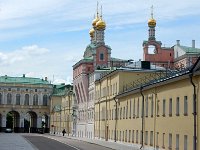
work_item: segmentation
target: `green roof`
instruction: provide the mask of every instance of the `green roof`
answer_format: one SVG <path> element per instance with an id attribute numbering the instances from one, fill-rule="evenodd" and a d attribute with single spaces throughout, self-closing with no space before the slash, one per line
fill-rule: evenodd
<path id="1" fill-rule="evenodd" d="M 49 82 L 43 79 L 38 78 L 26 77 L 11 77 L 6 75 L 4 76 L 0 76 L 0 83 L 10 83 L 25 84 L 50 84 Z"/>
<path id="2" fill-rule="evenodd" d="M 60 84 L 62 85 L 54 85 L 53 90 L 53 96 L 63 96 L 67 95 L 69 91 L 73 91 L 73 86 L 68 84 L 69 85 Z"/>
<path id="3" fill-rule="evenodd" d="M 188 54 L 200 54 L 200 49 L 198 48 L 189 47 L 185 46 L 178 46 Z"/>

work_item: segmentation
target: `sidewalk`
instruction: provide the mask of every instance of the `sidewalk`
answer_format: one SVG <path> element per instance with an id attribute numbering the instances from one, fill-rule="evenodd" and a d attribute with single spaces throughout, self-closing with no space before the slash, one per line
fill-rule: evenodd
<path id="1" fill-rule="evenodd" d="M 19 134 L 15 133 L 0 133 L 0 150 L 37 150 L 37 148 L 36 148 L 30 143 L 26 140 Z"/>
<path id="2" fill-rule="evenodd" d="M 140 150 L 139 145 L 126 143 L 127 144 L 119 142 L 108 141 L 97 139 L 81 138 L 69 136 L 65 136 L 62 138 L 67 138 L 71 139 L 78 140 L 86 142 L 93 144 L 95 144 L 109 148 L 116 150 Z M 55 140 L 56 138 L 57 137 L 62 137 L 62 135 L 58 134 L 46 134 L 43 136 L 47 136 L 54 137 Z"/>

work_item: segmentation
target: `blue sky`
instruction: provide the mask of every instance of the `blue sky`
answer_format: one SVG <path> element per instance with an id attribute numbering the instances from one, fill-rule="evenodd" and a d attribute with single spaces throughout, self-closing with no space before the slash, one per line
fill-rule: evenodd
<path id="1" fill-rule="evenodd" d="M 26 74 L 27 76 L 44 78 L 46 76 L 53 82 L 65 82 L 70 83 L 72 80 L 72 65 L 82 58 L 85 48 L 90 42 L 89 32 L 94 15 L 96 11 L 96 1 L 90 0 L 14 0 L 0 0 L 0 75 L 19 76 Z M 181 45 L 191 46 L 191 41 L 196 39 L 196 47 L 200 47 L 200 1 L 198 0 L 162 0 L 162 2 L 158 0 L 99 0 L 99 3 L 103 5 L 103 18 L 106 22 L 107 26 L 105 33 L 105 41 L 107 45 L 111 46 L 112 50 L 112 56 L 124 59 L 130 59 L 137 60 L 142 59 L 143 50 L 142 47 L 142 42 L 148 38 L 148 29 L 147 22 L 150 17 L 150 7 L 154 4 L 154 17 L 157 21 L 156 34 L 156 39 L 162 41 L 163 45 L 171 47 L 175 44 L 177 39 L 181 40 Z"/>

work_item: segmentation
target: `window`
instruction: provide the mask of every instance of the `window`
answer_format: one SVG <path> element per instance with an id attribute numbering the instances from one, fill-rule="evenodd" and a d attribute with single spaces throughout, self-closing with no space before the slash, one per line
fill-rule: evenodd
<path id="1" fill-rule="evenodd" d="M 25 98 L 24 105 L 29 105 L 29 95 L 27 94 L 25 94 Z"/>
<path id="2" fill-rule="evenodd" d="M 172 116 L 172 98 L 170 98 L 169 101 L 169 116 Z"/>
<path id="3" fill-rule="evenodd" d="M 147 146 L 148 142 L 148 131 L 145 131 L 145 143 Z"/>
<path id="4" fill-rule="evenodd" d="M 169 149 L 172 149 L 172 134 L 170 132 L 169 137 Z"/>
<path id="5" fill-rule="evenodd" d="M 151 131 L 150 134 L 150 144 L 152 147 L 153 143 L 153 131 Z"/>
<path id="6" fill-rule="evenodd" d="M 11 91 L 11 88 L 8 88 L 8 91 Z"/>
<path id="7" fill-rule="evenodd" d="M 128 142 L 132 141 L 131 140 L 131 130 L 129 130 L 129 135 Z"/>
<path id="8" fill-rule="evenodd" d="M 33 105 L 38 105 L 38 95 L 36 93 L 33 97 Z"/>
<path id="9" fill-rule="evenodd" d="M 20 94 L 16 94 L 16 105 L 20 105 Z"/>
<path id="10" fill-rule="evenodd" d="M 17 88 L 17 91 L 20 91 L 20 88 Z"/>
<path id="11" fill-rule="evenodd" d="M 159 141 L 158 143 L 159 137 L 159 132 L 157 132 L 156 137 L 156 146 L 160 146 L 158 145 Z"/>
<path id="12" fill-rule="evenodd" d="M 11 93 L 8 93 L 7 96 L 7 104 L 11 104 L 12 102 L 12 97 Z"/>
<path id="13" fill-rule="evenodd" d="M 136 143 L 138 143 L 138 129 L 136 132 Z"/>
<path id="14" fill-rule="evenodd" d="M 187 141 L 188 141 L 187 135 L 184 135 L 184 150 L 188 150 L 187 146 L 188 147 Z"/>
<path id="15" fill-rule="evenodd" d="M 130 102 L 129 115 L 129 119 L 131 119 L 132 111 L 131 113 L 132 101 L 130 98 Z"/>
<path id="16" fill-rule="evenodd" d="M 165 148 L 165 133 L 163 133 L 162 143 L 162 147 Z"/>
<path id="17" fill-rule="evenodd" d="M 0 104 L 2 104 L 2 94 L 0 92 Z"/>
<path id="18" fill-rule="evenodd" d="M 179 150 L 179 134 L 176 134 L 176 150 Z"/>
<path id="19" fill-rule="evenodd" d="M 180 102 L 179 97 L 177 97 L 176 102 L 176 116 L 179 116 L 180 112 Z"/>
<path id="20" fill-rule="evenodd" d="M 157 100 L 157 117 L 159 117 L 159 108 L 160 110 L 159 105 L 160 100 Z"/>
<path id="21" fill-rule="evenodd" d="M 35 92 L 37 92 L 37 89 L 35 89 Z"/>
<path id="22" fill-rule="evenodd" d="M 28 92 L 28 89 L 26 89 L 26 92 Z"/>
<path id="23" fill-rule="evenodd" d="M 137 118 L 139 118 L 139 99 L 138 97 L 137 106 Z"/>
<path id="24" fill-rule="evenodd" d="M 132 143 L 134 143 L 134 130 L 132 130 Z"/>
<path id="25" fill-rule="evenodd" d="M 104 60 L 104 54 L 102 53 L 100 53 L 100 60 Z"/>
<path id="26" fill-rule="evenodd" d="M 127 100 L 126 112 L 126 119 L 128 119 L 128 102 Z"/>
<path id="27" fill-rule="evenodd" d="M 146 117 L 148 117 L 148 97 L 146 97 Z"/>
<path id="28" fill-rule="evenodd" d="M 135 118 L 135 98 L 133 101 L 133 118 Z"/>
<path id="29" fill-rule="evenodd" d="M 167 100 L 163 99 L 163 116 L 165 116 L 166 110 L 166 101 Z"/>
<path id="30" fill-rule="evenodd" d="M 154 105 L 153 99 L 153 95 L 152 94 L 151 107 L 151 117 L 153 117 Z"/>
<path id="31" fill-rule="evenodd" d="M 188 114 L 188 101 L 187 96 L 184 96 L 184 115 L 187 116 Z"/>
<path id="32" fill-rule="evenodd" d="M 123 109 L 123 119 L 125 119 L 125 106 Z"/>
<path id="33" fill-rule="evenodd" d="M 43 98 L 43 106 L 47 106 L 47 95 L 44 95 Z"/>

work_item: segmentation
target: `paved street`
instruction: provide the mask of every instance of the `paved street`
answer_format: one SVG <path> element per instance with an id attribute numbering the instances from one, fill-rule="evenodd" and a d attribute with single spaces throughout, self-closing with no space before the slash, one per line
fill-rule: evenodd
<path id="1" fill-rule="evenodd" d="M 78 149 L 73 147 L 66 144 L 64 144 L 55 140 L 40 136 L 34 135 L 24 135 L 23 137 L 29 141 L 36 147 L 37 147 L 38 150 L 53 150 L 57 149 L 62 150 L 78 150 Z"/>

